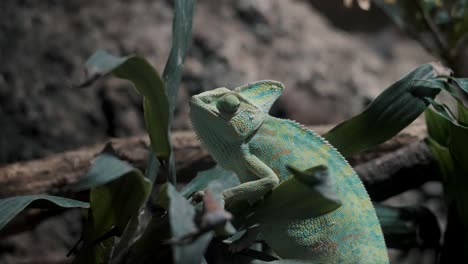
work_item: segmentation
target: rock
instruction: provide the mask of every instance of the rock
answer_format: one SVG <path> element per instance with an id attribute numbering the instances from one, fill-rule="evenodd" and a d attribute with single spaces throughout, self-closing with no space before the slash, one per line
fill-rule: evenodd
<path id="1" fill-rule="evenodd" d="M 72 148 L 101 141 L 110 136 L 128 136 L 145 132 L 140 97 L 125 82 L 108 79 L 86 89 L 72 89 L 69 84 L 82 79 L 84 60 L 97 49 L 106 49 L 118 55 L 135 53 L 146 57 L 161 73 L 170 50 L 171 38 L 172 6 L 166 1 L 153 1 L 136 0 L 131 2 L 102 0 L 92 1 L 19 1 L 7 0 L 3 5 L 4 14 L 0 19 L 0 117 L 0 164 L 39 157 Z M 199 0 L 194 21 L 193 40 L 186 62 L 174 128 L 189 128 L 187 100 L 195 93 L 221 86 L 232 88 L 258 79 L 275 79 L 286 84 L 287 90 L 273 110 L 274 115 L 295 119 L 306 124 L 337 122 L 357 113 L 384 88 L 398 79 L 403 74 L 422 63 L 431 60 L 417 44 L 401 37 L 392 29 L 372 33 L 350 34 L 332 27 L 313 7 L 308 1 L 269 1 Z"/>

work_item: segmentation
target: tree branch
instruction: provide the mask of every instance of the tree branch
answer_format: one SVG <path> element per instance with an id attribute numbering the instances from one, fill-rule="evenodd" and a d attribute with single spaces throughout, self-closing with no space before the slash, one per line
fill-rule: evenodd
<path id="1" fill-rule="evenodd" d="M 71 184 L 76 183 L 89 169 L 94 159 L 102 150 L 106 144 L 111 144 L 119 158 L 127 161 L 134 166 L 142 170 L 146 168 L 149 146 L 149 139 L 145 136 L 137 136 L 128 138 L 112 139 L 105 143 L 53 155 L 42 159 L 11 164 L 0 168 L 0 198 L 19 195 L 45 193 L 54 194 L 63 194 Z M 178 169 L 177 174 L 180 182 L 186 182 L 195 176 L 196 172 L 213 166 L 214 162 L 210 156 L 200 145 L 194 134 L 188 131 L 177 131 L 172 133 L 172 140 L 174 147 L 174 152 Z M 425 125 L 421 122 L 416 122 L 389 141 L 377 147 L 350 158 L 351 164 L 360 164 L 384 155 L 404 146 L 422 139 L 425 135 Z M 374 173 L 382 173 L 370 168 L 361 170 L 364 179 L 369 180 L 377 177 Z M 321 135 L 333 126 L 314 126 L 309 127 Z M 386 177 L 391 176 L 387 172 Z M 365 175 L 371 173 L 371 176 Z"/>
<path id="2" fill-rule="evenodd" d="M 362 180 L 370 196 L 372 201 L 381 201 L 413 188 L 419 187 L 426 182 L 437 179 L 439 173 L 436 161 L 424 140 L 420 140 L 403 147 L 395 151 L 381 157 L 359 165 L 354 168 Z"/>

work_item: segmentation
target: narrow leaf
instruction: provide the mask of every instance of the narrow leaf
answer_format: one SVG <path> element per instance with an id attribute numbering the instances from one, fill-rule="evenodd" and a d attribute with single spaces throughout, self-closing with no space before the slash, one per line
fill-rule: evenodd
<path id="1" fill-rule="evenodd" d="M 161 165 L 159 161 L 155 155 L 154 152 L 150 151 L 148 156 L 148 164 L 145 173 L 145 177 L 151 181 L 152 183 L 156 182 L 159 170 Z"/>
<path id="2" fill-rule="evenodd" d="M 17 196 L 8 198 L 0 199 L 0 230 L 4 228 L 6 224 L 10 222 L 14 217 L 27 207 L 30 206 L 37 208 L 89 208 L 89 204 L 84 202 L 61 197 L 46 195 L 26 195 L 24 196 Z"/>
<path id="3" fill-rule="evenodd" d="M 176 105 L 176 101 L 181 79 L 182 77 L 183 66 L 187 50 L 190 44 L 195 1 L 193 0 L 176 0 L 174 3 L 174 17 L 172 27 L 172 46 L 169 58 L 164 69 L 163 78 L 166 86 L 166 90 L 168 98 L 169 112 L 168 111 L 167 135 L 170 135 L 170 131 Z M 171 145 L 169 145 L 170 150 L 166 165 L 169 179 L 172 184 L 176 184 L 175 163 Z"/>
<path id="4" fill-rule="evenodd" d="M 165 82 L 170 105 L 171 107 L 170 111 L 171 115 L 170 120 L 172 120 L 173 115 L 176 104 L 176 101 L 179 87 L 182 76 L 183 66 L 187 50 L 191 41 L 192 23 L 195 1 L 193 0 L 175 0 L 174 12 L 175 10 L 172 28 L 172 47 L 171 52 L 163 73 L 163 78 Z"/>

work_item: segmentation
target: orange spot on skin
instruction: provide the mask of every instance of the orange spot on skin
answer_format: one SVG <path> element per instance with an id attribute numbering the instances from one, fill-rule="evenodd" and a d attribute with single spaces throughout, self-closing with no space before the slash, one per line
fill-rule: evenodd
<path id="1" fill-rule="evenodd" d="M 292 151 L 288 149 L 283 149 L 273 155 L 272 160 L 275 160 L 282 156 L 290 154 Z"/>

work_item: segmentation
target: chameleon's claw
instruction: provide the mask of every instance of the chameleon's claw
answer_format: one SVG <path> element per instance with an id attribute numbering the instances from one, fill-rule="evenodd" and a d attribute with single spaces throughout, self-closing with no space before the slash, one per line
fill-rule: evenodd
<path id="1" fill-rule="evenodd" d="M 192 201 L 195 203 L 199 203 L 203 201 L 205 196 L 205 191 L 196 191 L 198 192 L 194 192 L 191 196 Z"/>

